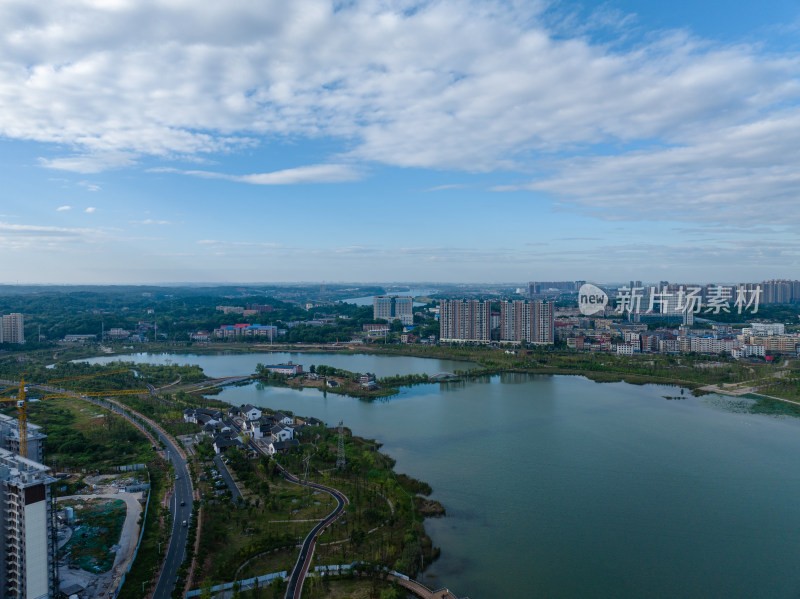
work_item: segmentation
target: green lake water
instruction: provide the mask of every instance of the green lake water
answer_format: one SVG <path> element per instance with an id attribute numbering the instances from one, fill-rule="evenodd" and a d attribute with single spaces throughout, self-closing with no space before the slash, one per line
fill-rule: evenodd
<path id="1" fill-rule="evenodd" d="M 250 403 L 317 417 L 332 425 L 341 420 L 357 434 L 382 441 L 384 452 L 397 459 L 397 470 L 432 484 L 434 497 L 447 508 L 447 518 L 426 520 L 426 528 L 442 551 L 441 558 L 426 569 L 424 579 L 431 587 L 445 586 L 470 599 L 521 598 L 799 598 L 800 586 L 800 419 L 747 414 L 742 401 L 714 396 L 665 399 L 681 395 L 675 387 L 594 382 L 579 376 L 514 375 L 491 376 L 481 381 L 415 386 L 388 400 L 368 402 L 307 389 L 300 391 L 260 385 L 227 388 L 217 397 L 232 404 Z M 292 359 L 307 366 L 322 363 L 360 372 L 371 371 L 379 374 L 433 373 L 467 368 L 463 362 L 363 355 L 253 354 L 208 356 L 161 355 L 128 357 L 141 361 L 200 364 L 211 377 L 252 373 L 257 362 L 271 363 Z"/>

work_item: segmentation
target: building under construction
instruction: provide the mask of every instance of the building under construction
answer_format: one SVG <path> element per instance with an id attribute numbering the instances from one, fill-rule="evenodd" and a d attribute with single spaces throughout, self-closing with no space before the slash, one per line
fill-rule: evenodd
<path id="1" fill-rule="evenodd" d="M 51 503 L 51 486 L 56 480 L 49 475 L 49 469 L 40 463 L 26 458 L 5 449 L 0 449 L 0 522 L 4 542 L 0 546 L 0 587 L 3 591 L 3 597 L 9 599 L 48 599 L 56 596 L 56 585 L 53 528 L 53 507 Z"/>
<path id="2" fill-rule="evenodd" d="M 4 449 L 20 455 L 20 426 L 18 418 L 0 414 L 0 448 Z M 42 427 L 26 421 L 25 423 L 27 430 L 27 446 L 26 457 L 37 462 L 43 462 L 43 443 L 46 435 L 41 432 Z"/>

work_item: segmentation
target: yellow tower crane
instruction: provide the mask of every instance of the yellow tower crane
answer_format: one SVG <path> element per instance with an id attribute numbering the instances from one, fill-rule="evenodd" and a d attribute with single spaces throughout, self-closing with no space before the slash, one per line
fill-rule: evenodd
<path id="1" fill-rule="evenodd" d="M 27 458 L 27 386 L 25 382 L 23 372 L 17 397 L 5 399 L 0 398 L 0 402 L 16 402 L 17 409 L 19 436 L 19 455 Z M 47 395 L 41 399 L 75 398 L 86 398 L 131 395 L 149 393 L 148 389 L 129 390 L 110 390 L 85 393 L 81 392 L 53 393 Z M 121 369 L 97 374 L 53 380 L 51 383 L 93 378 L 127 371 L 131 369 Z"/>

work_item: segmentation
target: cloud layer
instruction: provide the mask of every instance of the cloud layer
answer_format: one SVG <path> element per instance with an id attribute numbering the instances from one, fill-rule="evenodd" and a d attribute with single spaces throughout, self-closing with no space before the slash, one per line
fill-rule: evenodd
<path id="1" fill-rule="evenodd" d="M 208 3 L 126 0 L 103 3 L 87 0 L 42 4 L 11 0 L 0 4 L 0 136 L 58 144 L 65 155 L 42 159 L 42 166 L 85 173 L 135 166 L 142 157 L 204 156 L 283 141 L 334 138 L 345 149 L 326 163 L 252 175 L 225 175 L 203 170 L 183 173 L 264 185 L 358 179 L 358 166 L 369 163 L 471 172 L 512 171 L 507 188 L 544 193 L 611 219 L 648 215 L 693 220 L 699 212 L 712 220 L 741 221 L 759 213 L 759 202 L 788 208 L 798 192 L 797 160 L 800 135 L 800 62 L 796 56 L 767 55 L 754 46 L 711 44 L 677 31 L 636 39 L 627 17 L 599 13 L 580 24 L 554 12 L 548 3 L 388 0 L 344 3 L 319 0 Z"/>

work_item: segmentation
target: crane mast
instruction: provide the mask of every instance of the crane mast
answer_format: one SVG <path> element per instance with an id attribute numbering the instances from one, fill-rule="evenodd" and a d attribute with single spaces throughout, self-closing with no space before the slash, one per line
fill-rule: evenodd
<path id="1" fill-rule="evenodd" d="M 24 376 L 23 374 L 17 401 L 18 416 L 19 436 L 19 455 L 28 458 L 27 451 L 27 404 L 25 394 L 25 383 Z"/>

